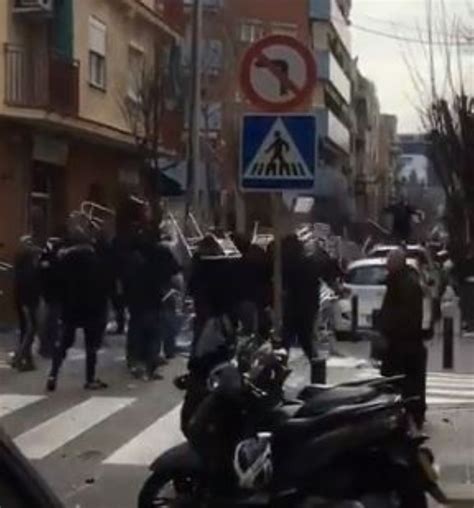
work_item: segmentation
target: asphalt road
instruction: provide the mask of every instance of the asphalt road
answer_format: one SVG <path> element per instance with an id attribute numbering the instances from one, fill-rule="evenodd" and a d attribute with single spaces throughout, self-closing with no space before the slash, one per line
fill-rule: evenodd
<path id="1" fill-rule="evenodd" d="M 55 490 L 68 508 L 131 508 L 135 506 L 138 492 L 148 473 L 148 466 L 156 456 L 183 439 L 179 431 L 179 411 L 183 395 L 173 387 L 172 380 L 176 375 L 185 371 L 185 357 L 178 358 L 162 369 L 165 380 L 147 383 L 130 379 L 125 368 L 123 338 L 107 337 L 108 346 L 100 355 L 99 376 L 110 384 L 109 389 L 99 392 L 85 392 L 82 387 L 84 376 L 84 356 L 78 340 L 78 348 L 72 350 L 62 372 L 57 392 L 48 395 L 44 390 L 49 364 L 39 360 L 37 372 L 20 374 L 6 366 L 7 339 L 3 337 L 0 346 L 0 423 Z M 431 357 L 434 366 L 428 380 L 428 401 L 434 415 L 444 415 L 452 409 L 469 411 L 470 417 L 474 408 L 474 377 L 461 369 L 461 373 L 443 373 L 435 368 L 439 348 L 432 347 Z M 369 377 L 377 374 L 367 360 L 368 344 L 338 344 L 342 356 L 329 359 L 328 381 L 334 383 L 351 379 Z M 289 389 L 295 391 L 309 381 L 309 370 L 306 360 L 297 352 L 292 359 L 293 374 L 288 382 Z"/>

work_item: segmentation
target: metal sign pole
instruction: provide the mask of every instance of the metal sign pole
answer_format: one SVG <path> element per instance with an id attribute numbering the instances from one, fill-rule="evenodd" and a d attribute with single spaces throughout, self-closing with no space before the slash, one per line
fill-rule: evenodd
<path id="1" fill-rule="evenodd" d="M 275 333 L 278 338 L 281 338 L 283 318 L 283 292 L 282 269 L 282 243 L 281 214 L 281 200 L 282 198 L 281 193 L 274 192 L 276 193 L 272 193 L 272 207 L 273 219 L 274 241 L 273 265 L 274 273 L 274 323 Z"/>

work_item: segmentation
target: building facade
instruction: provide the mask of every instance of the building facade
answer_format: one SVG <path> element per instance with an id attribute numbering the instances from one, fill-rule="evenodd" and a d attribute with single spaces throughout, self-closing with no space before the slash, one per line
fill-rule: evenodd
<path id="1" fill-rule="evenodd" d="M 43 234 L 52 234 L 81 202 L 88 199 L 113 207 L 122 186 L 138 185 L 137 158 L 134 137 L 124 111 L 125 100 L 133 99 L 133 71 L 147 62 L 168 57 L 170 47 L 181 42 L 176 2 L 166 0 L 70 0 L 38 1 L 6 0 L 0 3 L 0 35 L 5 50 L 0 55 L 0 65 L 4 78 L 0 82 L 0 259 L 11 259 L 20 235 L 30 231 L 34 216 Z"/>
<path id="2" fill-rule="evenodd" d="M 273 0 L 270 9 L 268 3 L 249 0 L 203 0 L 203 19 L 202 94 L 201 145 L 202 167 L 198 169 L 201 192 L 206 193 L 211 186 L 216 192 L 216 200 L 219 205 L 221 222 L 229 227 L 238 226 L 240 230 L 250 229 L 255 221 L 271 223 L 271 208 L 268 194 L 253 193 L 244 195 L 239 191 L 238 176 L 241 118 L 244 113 L 258 111 L 256 107 L 246 100 L 240 89 L 239 71 L 241 59 L 249 46 L 267 35 L 283 34 L 295 37 L 311 48 L 311 37 L 308 20 L 309 0 Z M 192 0 L 186 0 L 188 19 L 186 35 L 187 47 L 190 55 Z M 311 98 L 297 110 L 305 112 L 311 110 Z"/>
<path id="3" fill-rule="evenodd" d="M 354 84 L 353 95 L 354 129 L 353 152 L 357 223 L 369 220 L 377 222 L 383 218 L 383 210 L 389 203 L 395 193 L 395 180 L 398 162 L 398 152 L 397 117 L 393 115 L 382 114 L 375 85 L 361 74 L 355 60 L 353 79 Z"/>
<path id="4" fill-rule="evenodd" d="M 121 191 L 141 191 L 139 172 L 140 160 L 131 126 L 124 112 L 124 105 L 135 99 L 134 88 L 137 71 L 149 63 L 170 60 L 170 49 L 181 44 L 180 27 L 183 21 L 177 0 L 3 0 L 0 4 L 0 37 L 3 47 L 0 60 L 0 260 L 13 260 L 21 236 L 33 232 L 42 236 L 55 234 L 61 229 L 71 211 L 77 209 L 81 202 L 89 200 L 114 208 Z M 175 107 L 164 113 L 162 133 L 163 149 L 171 152 L 178 149 L 176 140 L 181 138 L 179 121 L 181 116 Z M 11 279 L 2 279 L 0 288 L 9 298 Z M 0 320 L 9 319 L 9 306 L 1 305 Z"/>
<path id="5" fill-rule="evenodd" d="M 351 140 L 352 118 L 351 104 L 352 90 L 351 72 L 352 68 L 351 48 L 350 15 L 352 4 L 351 0 L 310 0 L 309 5 L 309 15 L 312 45 L 318 64 L 318 84 L 314 92 L 312 107 L 318 116 L 321 137 L 320 148 L 320 165 L 316 186 L 316 213 L 318 221 L 330 223 L 336 231 L 340 232 L 353 219 L 354 213 L 353 186 L 353 169 L 351 163 Z"/>

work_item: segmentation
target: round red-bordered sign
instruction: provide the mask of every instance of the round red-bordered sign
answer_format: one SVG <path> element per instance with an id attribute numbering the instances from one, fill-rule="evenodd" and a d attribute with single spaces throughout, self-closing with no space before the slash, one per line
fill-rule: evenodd
<path id="1" fill-rule="evenodd" d="M 250 47 L 245 54 L 242 61 L 240 79 L 242 91 L 249 100 L 260 109 L 271 112 L 280 112 L 289 111 L 300 105 L 309 96 L 313 89 L 317 78 L 317 70 L 314 55 L 306 46 L 293 37 L 284 35 L 271 35 L 260 40 Z"/>

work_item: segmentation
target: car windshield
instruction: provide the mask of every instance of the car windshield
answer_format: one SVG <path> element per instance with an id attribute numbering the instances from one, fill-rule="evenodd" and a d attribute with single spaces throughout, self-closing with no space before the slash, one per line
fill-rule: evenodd
<path id="1" fill-rule="evenodd" d="M 419 264 L 426 267 L 429 263 L 428 257 L 424 251 L 417 248 L 408 248 L 408 254 L 409 258 L 415 259 Z M 377 249 L 371 252 L 370 255 L 371 258 L 386 258 L 393 249 L 388 249 L 380 248 L 382 249 Z"/>
<path id="2" fill-rule="evenodd" d="M 349 271 L 346 277 L 346 283 L 351 285 L 364 286 L 372 286 L 385 285 L 387 281 L 388 273 L 387 267 L 384 265 L 373 265 L 369 266 L 362 266 L 349 270 Z M 409 267 L 411 274 L 419 280 L 419 273 L 415 268 Z"/>
<path id="3" fill-rule="evenodd" d="M 348 272 L 346 279 L 346 283 L 353 285 L 369 286 L 374 285 L 385 285 L 388 273 L 386 266 L 363 266 L 352 269 Z"/>

